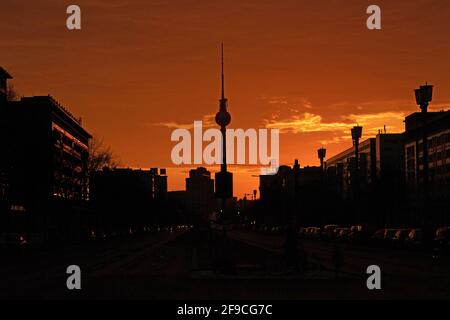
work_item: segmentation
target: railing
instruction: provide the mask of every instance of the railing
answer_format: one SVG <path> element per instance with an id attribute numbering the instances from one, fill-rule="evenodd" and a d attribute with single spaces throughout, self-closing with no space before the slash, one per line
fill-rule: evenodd
<path id="1" fill-rule="evenodd" d="M 81 118 L 77 118 L 67 109 L 61 104 L 53 97 L 50 95 L 48 95 L 48 97 L 51 101 L 53 103 L 60 109 L 68 116 L 78 124 L 81 126 L 82 119 Z"/>

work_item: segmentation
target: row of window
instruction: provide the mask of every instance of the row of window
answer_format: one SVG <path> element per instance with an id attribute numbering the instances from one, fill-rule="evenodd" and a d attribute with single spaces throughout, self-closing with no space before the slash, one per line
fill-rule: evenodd
<path id="1" fill-rule="evenodd" d="M 430 173 L 432 176 L 435 175 L 439 175 L 443 174 L 450 173 L 450 164 L 446 164 L 448 165 L 443 165 L 435 167 L 430 168 Z"/>
<path id="2" fill-rule="evenodd" d="M 64 147 L 68 147 L 70 148 L 79 154 L 80 154 L 84 151 L 88 150 L 83 146 L 78 143 L 74 140 L 69 137 L 62 132 L 55 128 L 53 130 L 53 140 L 54 144 L 59 145 L 62 141 L 62 143 Z"/>
<path id="3" fill-rule="evenodd" d="M 439 161 L 441 160 L 450 159 L 450 149 L 441 152 L 433 153 L 429 155 L 429 162 Z M 411 162 L 409 161 L 414 161 L 414 157 L 411 157 L 407 156 L 407 163 Z M 418 161 L 419 165 L 423 165 L 423 157 L 419 157 L 419 159 Z"/>
<path id="4" fill-rule="evenodd" d="M 431 148 L 436 147 L 442 145 L 446 143 L 450 143 L 450 133 L 444 133 L 446 134 L 442 134 L 439 136 L 434 137 L 429 140 L 429 147 Z"/>
<path id="5" fill-rule="evenodd" d="M 432 177 L 436 175 L 441 175 L 445 174 L 450 173 L 450 164 L 445 164 L 447 165 L 442 165 L 434 167 L 430 167 L 429 170 L 429 176 Z M 414 169 L 413 171 L 411 167 L 409 171 L 408 169 L 407 172 L 408 176 L 413 176 L 415 172 L 415 171 Z M 419 171 L 419 177 L 423 177 L 423 170 L 422 167 Z"/>
<path id="6" fill-rule="evenodd" d="M 441 160 L 445 159 L 450 158 L 450 149 L 439 152 L 433 153 L 429 156 L 430 160 L 430 161 Z"/>
<path id="7" fill-rule="evenodd" d="M 446 149 L 448 150 L 445 150 L 437 152 L 430 152 L 429 155 L 429 159 L 432 161 L 436 160 L 440 160 L 448 158 L 450 158 L 450 149 Z M 415 158 L 415 150 L 414 146 L 409 146 L 411 147 L 407 147 L 406 152 L 406 158 L 409 159 Z M 419 163 L 421 163 L 421 158 L 419 158 Z M 419 150 L 422 150 L 420 149 L 421 145 L 419 145 Z"/>

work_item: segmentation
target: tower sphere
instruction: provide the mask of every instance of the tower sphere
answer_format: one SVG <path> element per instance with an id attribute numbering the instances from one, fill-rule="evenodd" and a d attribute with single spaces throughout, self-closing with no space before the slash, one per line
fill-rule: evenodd
<path id="1" fill-rule="evenodd" d="M 220 110 L 220 111 L 216 113 L 215 120 L 218 125 L 222 127 L 229 125 L 231 121 L 231 116 L 229 112 L 228 111 Z"/>

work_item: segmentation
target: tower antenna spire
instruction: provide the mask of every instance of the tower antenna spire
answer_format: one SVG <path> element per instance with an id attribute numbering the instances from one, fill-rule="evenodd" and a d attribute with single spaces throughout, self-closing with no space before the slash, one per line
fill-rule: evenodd
<path id="1" fill-rule="evenodd" d="M 222 86 L 222 99 L 225 99 L 224 88 L 224 46 L 222 42 L 221 44 L 221 68 Z"/>

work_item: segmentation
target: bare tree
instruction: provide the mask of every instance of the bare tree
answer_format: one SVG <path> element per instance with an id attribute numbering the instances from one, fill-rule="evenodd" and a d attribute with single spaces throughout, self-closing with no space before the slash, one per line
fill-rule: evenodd
<path id="1" fill-rule="evenodd" d="M 89 173 L 101 170 L 106 167 L 109 168 L 115 168 L 119 165 L 118 160 L 115 154 L 111 151 L 110 147 L 104 145 L 103 139 L 94 136 L 89 143 L 89 152 L 88 167 Z"/>
<path id="2" fill-rule="evenodd" d="M 8 84 L 7 93 L 7 100 L 10 101 L 15 101 L 19 100 L 20 96 L 16 89 L 15 88 L 13 84 Z"/>

